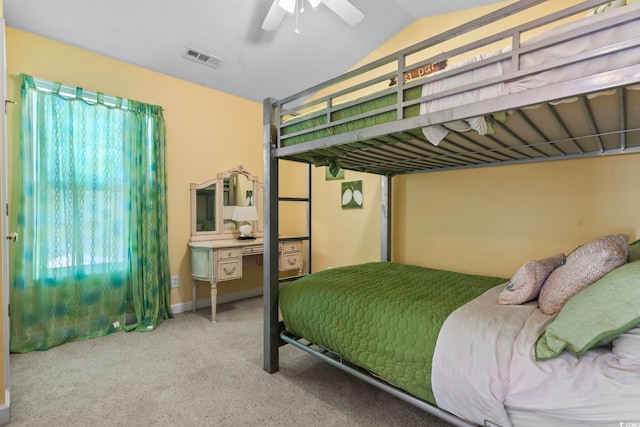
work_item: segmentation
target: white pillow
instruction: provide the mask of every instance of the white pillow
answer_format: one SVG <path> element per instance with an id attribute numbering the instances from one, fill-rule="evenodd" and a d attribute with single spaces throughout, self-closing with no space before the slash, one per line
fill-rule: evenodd
<path id="1" fill-rule="evenodd" d="M 612 352 L 619 360 L 622 365 L 640 364 L 640 326 L 638 326 L 618 336 L 613 342 L 613 347 Z"/>

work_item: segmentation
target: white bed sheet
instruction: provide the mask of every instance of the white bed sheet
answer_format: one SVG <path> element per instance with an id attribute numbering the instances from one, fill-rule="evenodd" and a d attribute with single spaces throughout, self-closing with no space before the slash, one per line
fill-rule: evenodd
<path id="1" fill-rule="evenodd" d="M 488 99 L 541 87 L 552 84 L 640 63 L 640 47 L 598 57 L 535 74 L 513 81 L 490 85 L 462 93 L 428 101 L 420 104 L 420 113 L 425 114 Z M 628 23 L 605 29 L 571 40 L 528 53 L 521 56 L 521 70 L 609 45 L 622 41 L 634 39 L 640 35 L 640 24 L 637 20 Z M 511 61 L 506 60 L 434 82 L 426 82 L 422 89 L 422 96 L 427 96 L 450 89 L 478 82 L 494 77 L 508 74 L 511 69 Z M 521 46 L 527 46 L 545 39 L 561 35 L 585 25 L 612 18 L 639 9 L 640 4 L 632 4 L 627 6 L 610 10 L 605 13 L 569 23 L 540 33 L 523 41 Z M 475 130 L 482 135 L 493 132 L 485 117 L 475 117 L 467 120 L 426 127 L 422 129 L 424 135 L 432 144 L 437 146 L 450 130 L 462 131 Z M 510 46 L 498 51 L 492 52 L 482 56 L 476 56 L 430 76 L 443 73 L 467 64 L 511 50 Z"/>
<path id="2" fill-rule="evenodd" d="M 509 390 L 505 403 L 506 408 L 514 425 L 540 425 L 544 421 L 546 425 L 553 426 L 575 424 L 585 426 L 598 426 L 609 425 L 618 426 L 622 423 L 640 422 L 640 365 L 628 364 L 620 360 L 606 347 L 591 350 L 579 357 L 564 351 L 558 358 L 536 363 L 533 356 L 533 344 L 548 322 L 549 316 L 543 314 L 540 310 L 536 310 L 527 321 L 516 341 L 510 368 Z"/>
<path id="3" fill-rule="evenodd" d="M 579 357 L 566 352 L 554 359 L 539 362 L 535 361 L 533 349 L 536 339 L 553 318 L 540 312 L 535 301 L 523 305 L 507 306 L 497 304 L 500 286 L 492 289 L 454 312 L 445 322 L 438 338 L 433 360 L 432 375 L 432 387 L 438 406 L 460 417 L 480 425 L 487 420 L 499 426 L 559 426 L 574 425 L 589 426 L 618 425 L 625 423 L 640 422 L 640 366 L 622 363 L 608 348 L 593 349 Z"/>

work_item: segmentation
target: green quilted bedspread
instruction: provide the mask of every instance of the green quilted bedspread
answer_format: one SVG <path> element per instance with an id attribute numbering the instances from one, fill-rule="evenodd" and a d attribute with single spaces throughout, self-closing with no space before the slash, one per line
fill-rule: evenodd
<path id="1" fill-rule="evenodd" d="M 360 265 L 328 269 L 297 280 L 280 291 L 280 306 L 286 328 L 292 333 L 340 354 L 346 360 L 376 374 L 390 383 L 430 403 L 436 404 L 431 388 L 431 363 L 439 330 L 450 313 L 487 290 L 506 281 L 502 278 L 479 276 L 388 262 L 374 262 Z"/>

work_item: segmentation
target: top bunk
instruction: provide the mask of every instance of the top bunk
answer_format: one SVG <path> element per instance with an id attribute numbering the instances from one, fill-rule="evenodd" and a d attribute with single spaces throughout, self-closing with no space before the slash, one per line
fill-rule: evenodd
<path id="1" fill-rule="evenodd" d="M 265 99 L 265 147 L 275 158 L 391 176 L 400 174 L 640 152 L 640 115 L 634 113 L 640 105 L 640 3 L 585 1 L 514 27 L 502 26 L 499 31 L 459 47 L 444 49 L 450 40 L 496 25 L 515 14 L 527 16 L 527 11 L 546 0 L 520 0 L 496 11 L 336 78 L 281 100 Z M 608 6 L 604 13 L 593 13 L 594 8 Z"/>

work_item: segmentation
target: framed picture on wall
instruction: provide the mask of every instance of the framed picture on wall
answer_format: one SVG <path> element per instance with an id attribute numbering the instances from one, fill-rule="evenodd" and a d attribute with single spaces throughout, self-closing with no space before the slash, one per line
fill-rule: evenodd
<path id="1" fill-rule="evenodd" d="M 358 181 L 344 182 L 341 185 L 341 204 L 343 209 L 362 209 L 363 205 L 362 180 Z"/>

